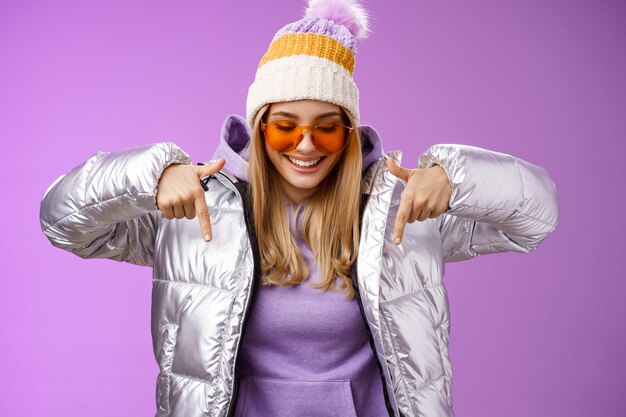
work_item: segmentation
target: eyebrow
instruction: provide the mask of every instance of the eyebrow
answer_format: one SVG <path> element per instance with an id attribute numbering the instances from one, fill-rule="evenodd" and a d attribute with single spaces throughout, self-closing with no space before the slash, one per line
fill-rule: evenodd
<path id="1" fill-rule="evenodd" d="M 294 114 L 283 111 L 278 111 L 280 112 L 275 112 L 270 115 L 273 116 L 282 116 L 289 117 L 294 119 L 298 119 L 298 116 Z M 333 111 L 329 112 L 318 115 L 314 120 L 322 119 L 323 118 L 333 116 L 341 116 L 340 112 Z"/>

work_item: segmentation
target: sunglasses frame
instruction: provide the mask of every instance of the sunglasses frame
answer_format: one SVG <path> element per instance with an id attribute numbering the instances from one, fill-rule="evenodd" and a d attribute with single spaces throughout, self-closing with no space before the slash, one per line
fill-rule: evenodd
<path id="1" fill-rule="evenodd" d="M 316 149 L 326 155 L 336 154 L 342 151 L 346 147 L 354 129 L 354 127 L 347 126 L 340 123 L 336 123 L 336 125 L 344 128 L 344 136 L 347 130 L 348 137 L 344 140 L 344 144 L 342 148 L 336 152 L 332 153 L 323 152 L 316 144 L 315 137 L 312 130 L 320 126 L 330 122 L 325 122 L 314 126 L 312 125 L 297 125 L 293 128 L 302 128 L 302 132 L 299 137 L 297 141 L 294 142 L 293 146 L 285 150 L 280 150 L 276 149 L 268 142 L 273 149 L 279 152 L 289 152 L 297 148 L 304 137 L 304 133 L 307 129 L 311 134 L 311 139 Z M 269 122 L 261 122 L 261 130 L 263 131 L 266 142 L 267 140 L 267 136 L 266 129 L 268 125 L 272 125 L 281 122 L 289 121 L 282 119 Z"/>

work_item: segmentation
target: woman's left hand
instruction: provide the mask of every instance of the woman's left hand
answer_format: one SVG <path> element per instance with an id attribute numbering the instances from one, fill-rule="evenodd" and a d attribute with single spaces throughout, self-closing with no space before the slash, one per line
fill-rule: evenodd
<path id="1" fill-rule="evenodd" d="M 452 189 L 448 176 L 441 166 L 437 165 L 427 168 L 408 169 L 397 165 L 392 158 L 386 158 L 387 167 L 392 174 L 405 182 L 406 186 L 402 194 L 394 228 L 394 241 L 397 245 L 401 242 L 406 224 L 412 223 L 416 220 L 423 221 L 429 218 L 435 218 L 446 212 L 451 197 Z"/>

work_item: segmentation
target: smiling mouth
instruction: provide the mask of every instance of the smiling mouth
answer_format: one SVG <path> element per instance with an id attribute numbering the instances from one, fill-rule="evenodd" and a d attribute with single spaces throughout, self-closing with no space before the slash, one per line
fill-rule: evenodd
<path id="1" fill-rule="evenodd" d="M 301 168 L 311 168 L 317 166 L 322 159 L 324 159 L 324 157 L 322 157 L 307 161 L 303 161 L 286 155 L 284 156 L 294 165 Z"/>

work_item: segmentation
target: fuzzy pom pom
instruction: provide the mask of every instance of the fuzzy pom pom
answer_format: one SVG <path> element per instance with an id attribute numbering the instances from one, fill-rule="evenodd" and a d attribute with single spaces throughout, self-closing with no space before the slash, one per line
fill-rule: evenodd
<path id="1" fill-rule="evenodd" d="M 315 17 L 334 21 L 336 23 L 346 26 L 356 39 L 363 39 L 367 37 L 369 33 L 369 15 L 363 6 L 356 0 L 308 0 L 308 6 L 305 10 L 305 17 Z"/>

